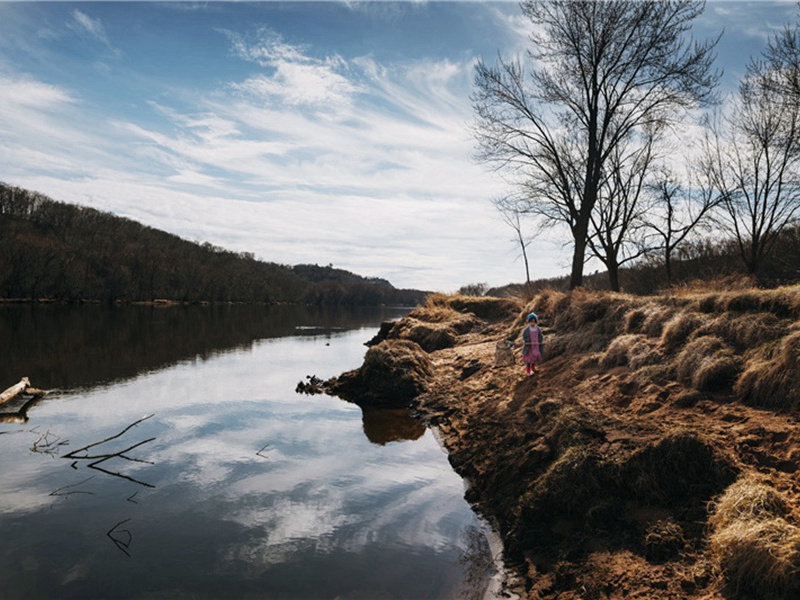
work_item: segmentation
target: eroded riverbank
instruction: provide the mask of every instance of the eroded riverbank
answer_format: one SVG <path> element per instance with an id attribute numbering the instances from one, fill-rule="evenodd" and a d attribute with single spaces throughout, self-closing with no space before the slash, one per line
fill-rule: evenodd
<path id="1" fill-rule="evenodd" d="M 328 387 L 353 401 L 410 403 L 425 422 L 438 428 L 454 469 L 471 483 L 466 496 L 496 528 L 503 541 L 507 562 L 521 578 L 520 594 L 529 598 L 796 598 L 800 557 L 797 503 L 800 432 L 796 429 L 800 390 L 800 287 L 768 291 L 700 292 L 649 298 L 605 294 L 544 292 L 527 305 L 507 300 L 439 296 L 395 325 L 385 327 L 360 369 L 328 382 Z M 519 338 L 525 313 L 537 311 L 550 339 L 540 374 L 527 378 L 519 362 L 509 366 L 495 360 L 498 341 Z"/>

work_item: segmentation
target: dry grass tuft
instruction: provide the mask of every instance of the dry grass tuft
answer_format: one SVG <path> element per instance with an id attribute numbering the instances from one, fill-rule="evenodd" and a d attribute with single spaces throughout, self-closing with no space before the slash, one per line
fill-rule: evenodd
<path id="1" fill-rule="evenodd" d="M 653 305 L 647 307 L 645 317 L 641 327 L 641 332 L 650 337 L 656 338 L 662 335 L 664 325 L 674 315 L 674 309 L 666 306 Z"/>
<path id="2" fill-rule="evenodd" d="M 710 505 L 713 514 L 709 519 L 709 524 L 715 529 L 721 529 L 741 520 L 761 520 L 776 517 L 785 517 L 789 511 L 789 505 L 785 498 L 773 488 L 762 482 L 753 474 L 744 476 L 728 487 L 720 498 Z"/>
<path id="3" fill-rule="evenodd" d="M 696 336 L 714 335 L 723 339 L 727 343 L 739 351 L 744 352 L 750 349 L 775 340 L 786 335 L 787 329 L 785 323 L 780 321 L 776 316 L 770 313 L 762 313 L 734 316 L 729 313 L 723 313 L 705 322 L 697 331 Z"/>
<path id="4" fill-rule="evenodd" d="M 766 350 L 760 359 L 752 360 L 736 383 L 735 392 L 743 401 L 761 406 L 783 410 L 790 410 L 800 408 L 800 331 L 795 331 L 784 338 L 778 345 Z"/>
<path id="5" fill-rule="evenodd" d="M 711 550 L 716 559 L 725 578 L 737 590 L 745 590 L 757 593 L 761 597 L 797 598 L 796 594 L 800 589 L 798 574 L 800 567 L 800 530 L 783 519 L 775 518 L 764 521 L 738 521 L 711 536 Z"/>
<path id="6" fill-rule="evenodd" d="M 469 296 L 458 294 L 449 295 L 440 293 L 435 293 L 428 297 L 424 309 L 431 309 L 440 308 L 453 310 L 462 313 L 470 313 L 482 320 L 493 322 L 504 320 L 516 316 L 520 310 L 520 304 L 518 300 L 506 298 Z"/>
<path id="7" fill-rule="evenodd" d="M 748 290 L 755 287 L 755 278 L 751 276 L 734 275 L 730 276 L 719 277 L 712 279 L 695 279 L 680 285 L 675 286 L 669 289 L 667 293 L 676 296 L 690 296 L 712 292 L 728 292 L 738 290 Z"/>
<path id="8" fill-rule="evenodd" d="M 673 316 L 664 326 L 662 331 L 661 342 L 662 347 L 668 352 L 673 352 L 684 344 L 696 330 L 700 327 L 702 322 L 699 314 L 683 311 Z"/>
<path id="9" fill-rule="evenodd" d="M 634 453 L 620 468 L 621 485 L 640 501 L 648 503 L 660 503 L 683 500 L 693 497 L 708 497 L 721 490 L 733 480 L 736 472 L 731 462 L 725 458 L 706 440 L 693 430 L 679 429 L 667 433 L 656 442 Z"/>
<path id="10" fill-rule="evenodd" d="M 712 507 L 713 513 L 709 519 L 709 523 L 713 529 L 710 539 L 711 551 L 727 581 L 738 590 L 790 598 L 800 589 L 800 530 L 784 518 L 789 512 L 787 500 L 773 488 L 761 482 L 754 475 L 749 475 L 732 484 Z"/>
<path id="11" fill-rule="evenodd" d="M 410 317 L 401 320 L 392 330 L 390 336 L 394 339 L 404 339 L 413 341 L 426 351 L 431 352 L 442 349 L 452 347 L 456 344 L 458 334 L 449 323 L 426 323 Z"/>
<path id="12" fill-rule="evenodd" d="M 554 417 L 549 431 L 544 439 L 557 455 L 573 447 L 583 447 L 592 439 L 599 439 L 603 437 L 603 433 L 597 425 L 597 419 L 592 416 L 587 409 L 576 405 L 563 406 Z"/>
<path id="13" fill-rule="evenodd" d="M 628 334 L 617 337 L 612 341 L 601 360 L 601 365 L 605 368 L 610 368 L 618 366 L 629 366 L 634 369 L 638 369 L 644 366 L 656 364 L 661 360 L 662 356 L 646 336 L 639 334 Z"/>
<path id="14" fill-rule="evenodd" d="M 373 388 L 400 388 L 405 396 L 415 396 L 423 391 L 428 378 L 432 377 L 432 367 L 428 355 L 415 343 L 405 340 L 389 340 L 371 348 L 366 353 L 363 365 L 360 370 L 362 380 Z"/>
<path id="15" fill-rule="evenodd" d="M 676 375 L 685 383 L 700 391 L 712 391 L 729 387 L 735 382 L 741 370 L 741 359 L 719 338 L 715 336 L 702 336 L 687 344 L 678 355 L 675 362 Z"/>
<path id="16" fill-rule="evenodd" d="M 547 516 L 583 513 L 609 486 L 610 480 L 607 476 L 607 472 L 597 455 L 584 448 L 575 446 L 567 449 L 562 455 L 549 466 L 548 470 L 535 481 L 531 489 L 521 497 L 522 518 L 526 520 L 534 520 L 543 515 Z"/>
<path id="17" fill-rule="evenodd" d="M 627 312 L 625 316 L 624 327 L 625 333 L 640 333 L 642 330 L 648 313 L 644 307 L 638 307 Z"/>
<path id="18" fill-rule="evenodd" d="M 680 525 L 671 518 L 657 521 L 648 528 L 645 535 L 645 542 L 646 556 L 649 560 L 659 562 L 677 558 L 686 546 L 686 542 L 683 530 Z"/>

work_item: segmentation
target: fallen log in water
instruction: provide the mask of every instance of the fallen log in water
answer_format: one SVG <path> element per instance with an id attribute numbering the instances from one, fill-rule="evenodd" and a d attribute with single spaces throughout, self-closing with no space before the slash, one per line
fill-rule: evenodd
<path id="1" fill-rule="evenodd" d="M 30 382 L 27 377 L 23 377 L 18 383 L 8 388 L 0 394 L 0 405 L 7 403 L 18 395 L 26 391 L 30 386 Z"/>

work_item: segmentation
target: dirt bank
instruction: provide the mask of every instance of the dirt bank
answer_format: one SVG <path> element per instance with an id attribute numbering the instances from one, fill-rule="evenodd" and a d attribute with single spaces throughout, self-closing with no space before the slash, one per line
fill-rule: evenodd
<path id="1" fill-rule="evenodd" d="M 394 327 L 384 327 L 361 370 L 343 376 L 329 386 L 351 400 L 369 404 L 376 395 L 358 388 L 370 381 L 370 374 L 398 372 L 397 365 L 375 370 L 375 362 L 396 360 L 415 365 L 413 382 L 402 381 L 409 393 L 391 401 L 413 405 L 420 417 L 440 430 L 454 468 L 472 483 L 466 497 L 494 523 L 505 544 L 507 560 L 521 576 L 522 597 L 571 599 L 632 598 L 800 598 L 800 515 L 798 471 L 800 432 L 796 427 L 800 396 L 800 286 L 770 291 L 749 290 L 704 292 L 645 298 L 606 293 L 542 293 L 527 305 L 507 300 L 437 296 Z M 520 364 L 503 365 L 495 359 L 498 341 L 519 339 L 525 313 L 536 310 L 549 340 L 540 374 L 527 378 Z"/>

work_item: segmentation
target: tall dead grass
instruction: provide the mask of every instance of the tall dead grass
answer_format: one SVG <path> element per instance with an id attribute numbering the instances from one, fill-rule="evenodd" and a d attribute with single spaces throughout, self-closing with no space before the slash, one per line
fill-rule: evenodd
<path id="1" fill-rule="evenodd" d="M 448 309 L 463 313 L 470 313 L 482 320 L 494 322 L 511 318 L 518 314 L 521 307 L 520 303 L 517 299 L 507 298 L 468 296 L 459 294 L 449 294 L 436 293 L 429 296 L 424 306 L 425 310 L 442 309 Z"/>
<path id="2" fill-rule="evenodd" d="M 618 366 L 629 366 L 633 369 L 638 369 L 644 366 L 657 364 L 663 359 L 663 355 L 649 338 L 642 334 L 624 334 L 615 338 L 609 345 L 601 360 L 601 365 L 605 368 L 610 368 Z"/>
<path id="3" fill-rule="evenodd" d="M 686 345 L 675 358 L 675 368 L 678 378 L 688 385 L 700 391 L 713 391 L 730 387 L 734 384 L 741 370 L 741 360 L 725 342 L 716 336 L 706 335 L 695 339 Z"/>
<path id="4" fill-rule="evenodd" d="M 735 386 L 735 392 L 743 401 L 761 406 L 782 410 L 790 410 L 800 408 L 800 331 L 795 331 L 782 339 L 779 343 L 771 345 L 764 349 L 759 358 L 750 361 Z"/>
<path id="5" fill-rule="evenodd" d="M 711 552 L 725 578 L 736 590 L 753 592 L 762 596 L 794 598 L 800 589 L 800 529 L 787 521 L 788 501 L 773 488 L 761 482 L 754 475 L 747 475 L 731 485 L 713 506 L 709 524 L 713 529 L 710 539 Z"/>

